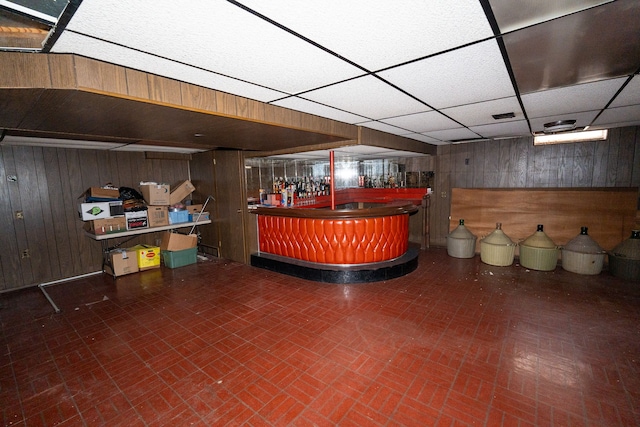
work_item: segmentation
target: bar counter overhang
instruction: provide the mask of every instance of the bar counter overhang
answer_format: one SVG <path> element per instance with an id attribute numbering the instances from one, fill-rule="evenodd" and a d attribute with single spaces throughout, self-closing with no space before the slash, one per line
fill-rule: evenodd
<path id="1" fill-rule="evenodd" d="M 409 216 L 419 211 L 416 204 L 408 201 L 396 201 L 381 206 L 359 209 L 288 208 L 270 207 L 257 207 L 251 211 L 257 216 L 258 244 L 259 252 L 251 255 L 251 265 L 310 280 L 331 283 L 357 283 L 387 280 L 407 274 L 417 268 L 418 248 L 409 243 Z"/>

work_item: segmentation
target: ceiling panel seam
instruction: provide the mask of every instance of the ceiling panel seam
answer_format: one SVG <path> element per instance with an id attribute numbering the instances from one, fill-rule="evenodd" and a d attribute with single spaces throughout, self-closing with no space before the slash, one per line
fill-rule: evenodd
<path id="1" fill-rule="evenodd" d="M 57 22 L 51 31 L 49 35 L 45 40 L 41 51 L 44 53 L 49 53 L 51 49 L 60 36 L 66 29 L 67 26 L 76 12 L 78 8 L 82 2 L 82 0 L 69 0 L 69 2 L 65 8 Z"/>
<path id="2" fill-rule="evenodd" d="M 636 70 L 634 74 L 630 75 L 627 79 L 616 92 L 609 101 L 598 113 L 591 122 L 589 126 L 593 125 L 596 121 L 603 113 L 603 112 L 609 108 L 609 107 L 615 100 L 618 96 L 631 81 L 634 77 L 636 75 L 640 73 L 640 69 Z"/>
<path id="3" fill-rule="evenodd" d="M 480 0 L 481 5 L 483 10 L 495 36 L 496 36 L 496 41 L 500 50 L 505 66 L 513 87 L 517 99 L 527 124 L 530 133 L 532 133 L 532 127 L 520 93 L 512 66 L 499 27 L 491 6 L 488 0 Z"/>

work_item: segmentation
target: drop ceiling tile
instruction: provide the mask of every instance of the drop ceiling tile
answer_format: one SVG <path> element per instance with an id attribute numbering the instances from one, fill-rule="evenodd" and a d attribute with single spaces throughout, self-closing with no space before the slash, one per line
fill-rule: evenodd
<path id="1" fill-rule="evenodd" d="M 473 0 L 458 0 L 454 2 L 446 0 L 433 0 L 426 3 L 422 0 L 405 0 L 400 5 L 386 0 L 327 0 L 320 2 L 301 2 L 294 0 L 263 1 L 259 0 L 243 0 L 243 4 L 337 53 L 372 71 L 429 55 L 493 36 L 493 33 L 479 1 Z"/>
<path id="2" fill-rule="evenodd" d="M 594 123 L 594 126 L 604 127 L 609 126 L 613 127 L 630 126 L 636 126 L 640 125 L 640 105 L 627 106 L 607 109 L 600 115 Z"/>
<path id="3" fill-rule="evenodd" d="M 460 124 L 448 118 L 439 112 L 437 111 L 428 111 L 419 113 L 384 119 L 382 122 L 405 129 L 412 132 L 421 133 L 431 131 L 460 127 Z"/>
<path id="4" fill-rule="evenodd" d="M 298 97 L 290 97 L 272 102 L 272 104 L 291 109 L 328 118 L 351 124 L 360 123 L 367 118 L 346 112 Z"/>
<path id="5" fill-rule="evenodd" d="M 529 128 L 526 120 L 515 120 L 517 121 L 512 121 L 482 125 L 469 127 L 472 131 L 486 138 L 494 138 L 517 137 L 530 134 Z"/>
<path id="6" fill-rule="evenodd" d="M 128 2 L 113 0 L 85 0 L 80 6 L 68 25 L 67 29 L 152 54 L 270 88 L 292 94 L 353 77 L 362 74 L 361 70 L 309 43 L 261 19 L 226 1 L 218 0 L 191 0 L 188 6 L 176 7 L 176 2 L 167 0 Z M 95 52 L 90 56 L 95 58 L 101 52 Z"/>
<path id="7" fill-rule="evenodd" d="M 634 1 L 616 1 L 503 35 L 503 39 L 520 93 L 528 93 L 631 75 L 638 69 L 640 53 L 640 2 Z"/>
<path id="8" fill-rule="evenodd" d="M 576 127 L 580 127 L 589 126 L 594 119 L 597 115 L 599 111 L 587 111 L 587 112 L 563 114 L 544 117 L 534 118 L 536 119 L 530 119 L 531 127 L 533 132 L 542 132 L 544 129 L 544 124 L 561 120 L 576 120 Z"/>
<path id="9" fill-rule="evenodd" d="M 480 138 L 480 136 L 468 129 L 464 128 L 457 128 L 459 129 L 439 130 L 441 131 L 426 132 L 425 135 L 440 140 L 444 141 L 448 141 L 470 139 L 475 139 Z"/>
<path id="10" fill-rule="evenodd" d="M 554 89 L 526 94 L 521 96 L 522 101 L 528 115 L 529 119 L 559 115 L 575 112 L 597 110 L 604 108 L 626 79 L 619 78 Z"/>
<path id="11" fill-rule="evenodd" d="M 509 97 L 500 99 L 454 107 L 441 110 L 443 113 L 468 127 L 486 124 L 494 124 L 511 121 L 523 120 L 524 116 L 521 109 L 518 101 L 516 97 Z M 497 120 L 491 116 L 497 114 L 507 113 L 512 111 L 516 117 Z"/>
<path id="12" fill-rule="evenodd" d="M 61 35 L 52 51 L 56 53 L 67 52 L 73 52 L 79 55 L 93 58 L 133 69 L 140 70 L 208 88 L 214 89 L 263 102 L 269 102 L 283 97 L 283 93 L 211 72 L 175 62 L 169 60 L 98 40 L 71 32 L 65 31 Z"/>
<path id="13" fill-rule="evenodd" d="M 502 56 L 495 40 L 489 40 L 385 71 L 379 73 L 380 76 L 435 108 L 439 109 L 489 100 L 515 96 L 514 90 Z"/>
<path id="14" fill-rule="evenodd" d="M 640 104 L 640 75 L 635 75 L 630 82 L 626 85 L 622 91 L 611 104 L 610 107 L 615 107 L 628 106 L 633 105 Z"/>
<path id="15" fill-rule="evenodd" d="M 374 77 L 370 76 L 362 77 L 305 93 L 304 97 L 311 100 L 375 120 L 388 117 L 423 111 L 428 108 L 423 104 Z"/>
<path id="16" fill-rule="evenodd" d="M 595 6 L 613 1 L 614 0 L 553 0 L 521 2 L 515 2 L 512 0 L 489 0 L 490 4 L 497 22 L 500 28 L 501 33 L 504 33 L 540 23 Z"/>

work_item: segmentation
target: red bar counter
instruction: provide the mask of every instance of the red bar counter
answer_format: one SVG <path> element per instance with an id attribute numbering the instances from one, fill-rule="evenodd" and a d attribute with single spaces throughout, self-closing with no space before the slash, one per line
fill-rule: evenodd
<path id="1" fill-rule="evenodd" d="M 426 193 L 425 189 L 356 189 L 338 190 L 334 196 L 335 204 L 351 206 L 356 202 L 361 209 L 331 209 L 331 196 L 323 196 L 302 200 L 293 208 L 259 206 L 250 211 L 257 215 L 258 252 L 251 255 L 251 265 L 310 280 L 334 283 L 353 283 L 386 280 L 408 274 L 417 267 L 418 249 L 409 243 L 409 216 L 417 212 Z"/>
<path id="2" fill-rule="evenodd" d="M 409 222 L 409 215 L 418 211 L 414 204 L 393 205 L 364 209 L 308 209 L 259 207 L 251 211 L 258 215 L 258 233 L 259 251 L 288 258 L 316 263 L 342 265 L 377 263 L 392 260 L 403 255 L 408 250 Z"/>

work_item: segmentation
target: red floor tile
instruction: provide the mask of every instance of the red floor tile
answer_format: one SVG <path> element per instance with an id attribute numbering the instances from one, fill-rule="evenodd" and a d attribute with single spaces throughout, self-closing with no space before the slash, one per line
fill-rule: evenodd
<path id="1" fill-rule="evenodd" d="M 162 426 L 166 425 L 329 426 L 449 426 L 476 425 L 529 426 L 640 426 L 640 343 L 637 339 L 640 287 L 608 275 L 582 276 L 558 268 L 552 272 L 536 272 L 517 266 L 495 267 L 482 264 L 478 258 L 462 260 L 448 257 L 444 249 L 422 251 L 416 272 L 387 282 L 351 285 L 322 284 L 289 277 L 216 258 L 182 269 L 149 271 L 116 279 L 100 275 L 48 287 L 48 292 L 63 311 L 56 315 L 39 290 L 29 289 L 0 295 L 1 308 L 0 398 L 4 425 L 59 425 Z"/>

